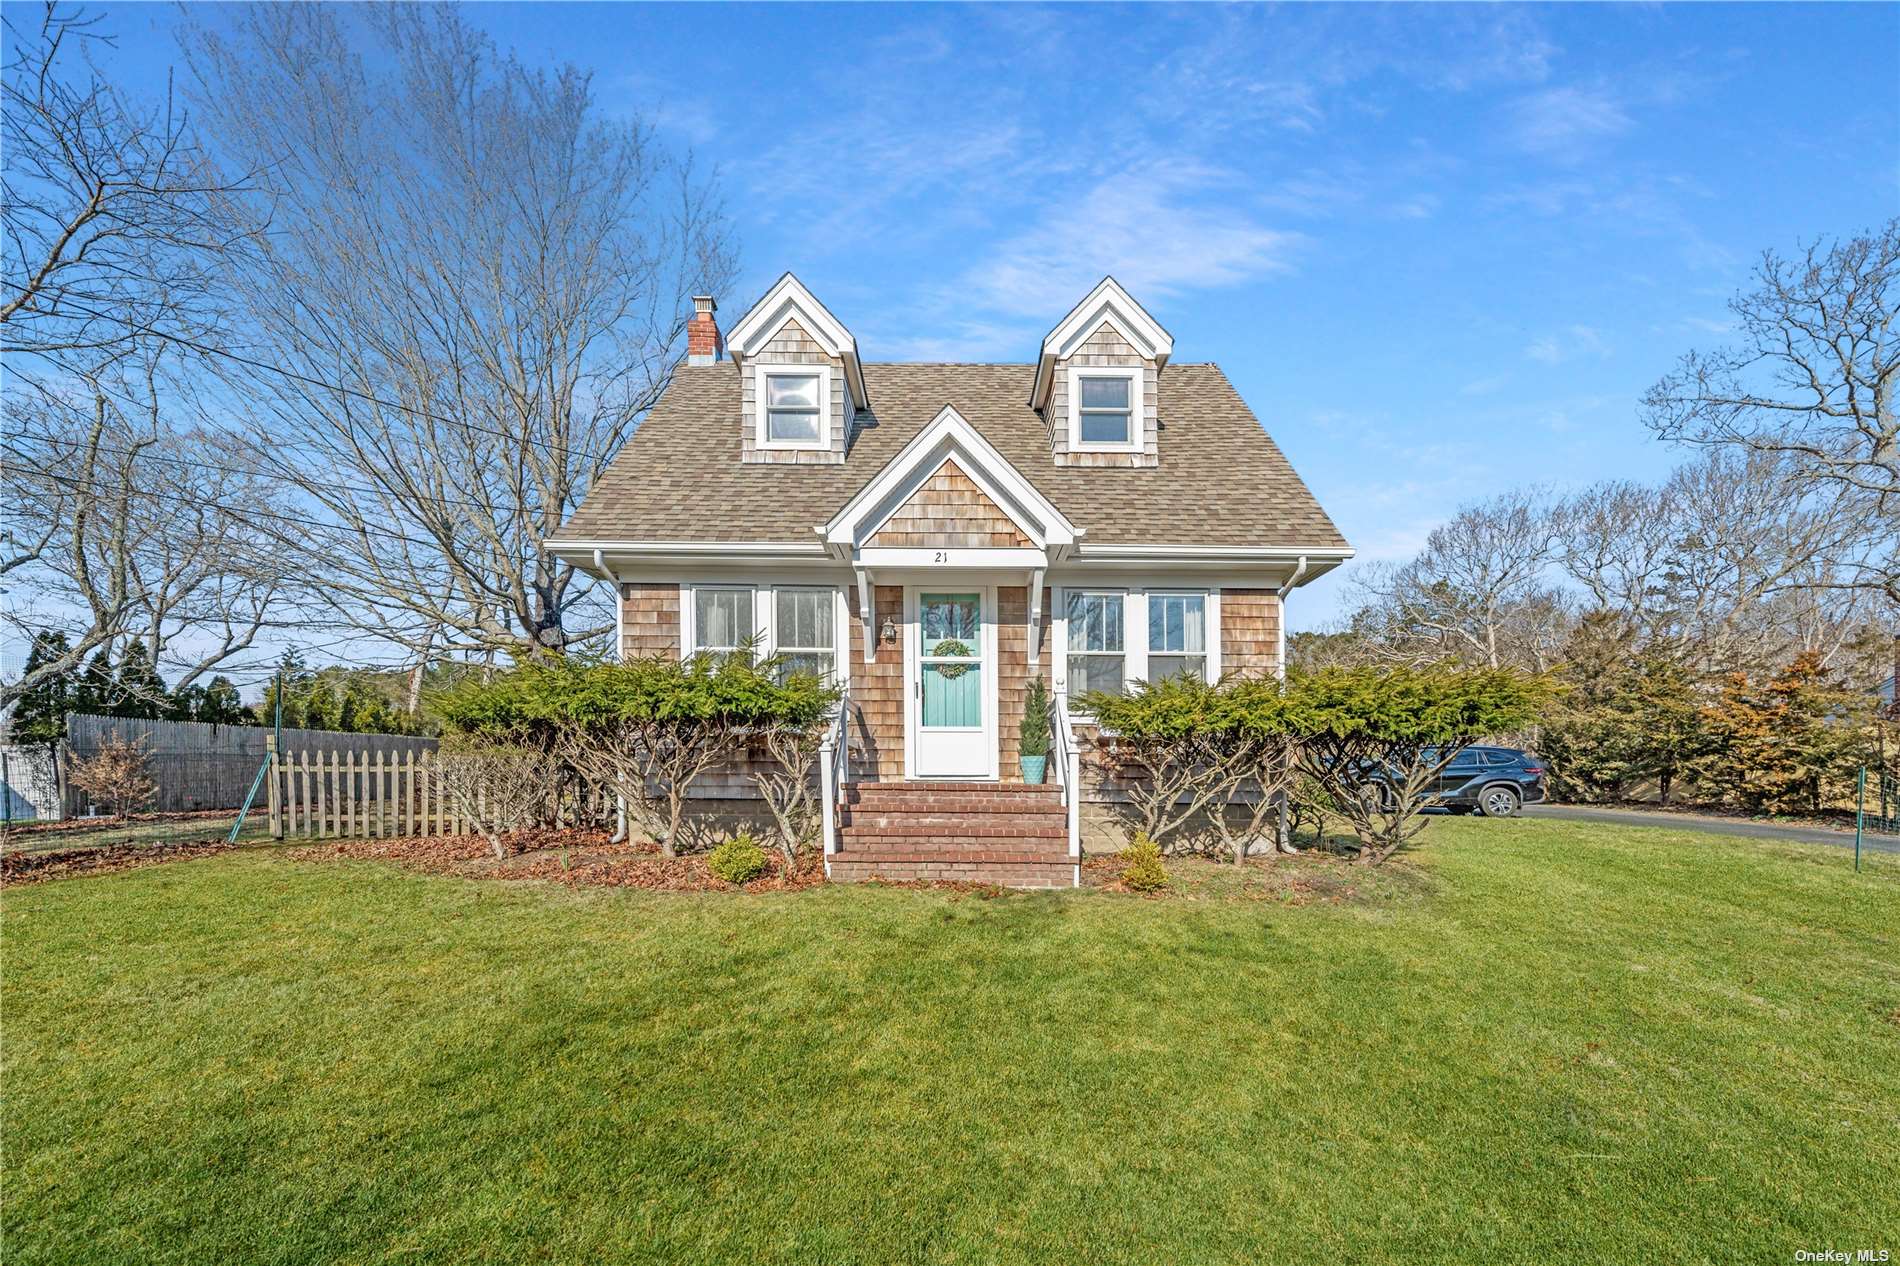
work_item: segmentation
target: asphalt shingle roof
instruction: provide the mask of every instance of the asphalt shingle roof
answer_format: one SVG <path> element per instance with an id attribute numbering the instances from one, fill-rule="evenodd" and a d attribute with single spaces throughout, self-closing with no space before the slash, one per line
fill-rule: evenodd
<path id="1" fill-rule="evenodd" d="M 1035 366 L 1027 364 L 872 363 L 862 366 L 876 424 L 858 432 L 843 465 L 742 464 L 739 375 L 729 361 L 712 365 L 681 367 L 666 393 L 558 535 L 566 540 L 814 542 L 813 527 L 826 521 L 947 405 L 951 405 L 1077 526 L 1087 529 L 1088 544 L 1343 547 L 1346 542 L 1220 369 L 1212 364 L 1169 364 L 1158 375 L 1159 466 L 1150 468 L 1055 466 L 1045 423 L 1026 403 Z"/>

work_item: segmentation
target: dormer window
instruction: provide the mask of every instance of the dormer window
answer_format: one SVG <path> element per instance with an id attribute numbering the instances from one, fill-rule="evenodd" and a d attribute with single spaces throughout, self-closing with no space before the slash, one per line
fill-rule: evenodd
<path id="1" fill-rule="evenodd" d="M 1142 374 L 1140 369 L 1086 369 L 1078 367 L 1071 370 L 1069 397 L 1071 404 L 1069 447 L 1073 451 L 1133 451 L 1141 448 L 1141 431 L 1137 424 L 1141 400 Z"/>
<path id="2" fill-rule="evenodd" d="M 821 450 L 830 448 L 828 403 L 830 399 L 829 368 L 825 366 L 787 365 L 772 364 L 758 366 L 758 433 L 755 441 L 760 448 Z"/>

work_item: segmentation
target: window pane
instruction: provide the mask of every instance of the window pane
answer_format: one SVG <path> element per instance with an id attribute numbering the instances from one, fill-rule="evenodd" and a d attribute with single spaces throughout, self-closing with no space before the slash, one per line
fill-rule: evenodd
<path id="1" fill-rule="evenodd" d="M 794 411 L 772 410 L 768 412 L 768 438 L 774 441 L 816 441 L 818 437 L 818 414 L 814 411 Z"/>
<path id="2" fill-rule="evenodd" d="M 1148 599 L 1149 609 L 1149 649 L 1154 652 L 1205 653 L 1205 600 L 1203 595 L 1151 594 Z"/>
<path id="3" fill-rule="evenodd" d="M 753 594 L 750 590 L 696 589 L 695 594 L 695 649 L 731 650 L 754 635 Z"/>
<path id="4" fill-rule="evenodd" d="M 815 590 L 779 590 L 776 594 L 776 636 L 778 649 L 817 649 L 829 651 L 834 645 L 832 627 L 833 604 L 831 592 Z"/>
<path id="5" fill-rule="evenodd" d="M 1125 410 L 1129 408 L 1129 378 L 1118 377 L 1081 377 L 1080 382 L 1080 404 L 1083 409 L 1101 408 Z"/>
<path id="6" fill-rule="evenodd" d="M 1205 681 L 1205 657 L 1201 655 L 1150 655 L 1148 662 L 1149 681 L 1156 681 L 1175 676 L 1189 676 Z"/>
<path id="7" fill-rule="evenodd" d="M 797 408 L 816 409 L 819 405 L 819 377 L 815 375 L 767 375 L 768 408 Z"/>
<path id="8" fill-rule="evenodd" d="M 800 673 L 825 678 L 833 672 L 830 654 L 812 652 L 785 653 L 781 657 L 780 678 L 784 679 Z"/>
<path id="9" fill-rule="evenodd" d="M 928 656 L 939 642 L 952 639 L 968 644 L 974 652 L 980 633 L 980 596 L 973 594 L 922 594 L 919 601 L 923 650 Z"/>
<path id="10" fill-rule="evenodd" d="M 924 664 L 922 675 L 922 724 L 926 727 L 978 727 L 982 725 L 981 664 Z"/>
<path id="11" fill-rule="evenodd" d="M 1083 655 L 1071 654 L 1068 658 L 1068 688 L 1071 695 L 1079 695 L 1095 689 L 1116 694 L 1124 688 L 1123 657 L 1119 655 Z"/>
<path id="12" fill-rule="evenodd" d="M 1080 441 L 1086 444 L 1099 443 L 1128 443 L 1130 434 L 1130 415 L 1126 412 L 1084 412 L 1080 419 Z"/>
<path id="13" fill-rule="evenodd" d="M 1119 594 L 1071 594 L 1069 599 L 1068 642 L 1070 650 L 1119 652 L 1123 650 L 1123 596 Z"/>

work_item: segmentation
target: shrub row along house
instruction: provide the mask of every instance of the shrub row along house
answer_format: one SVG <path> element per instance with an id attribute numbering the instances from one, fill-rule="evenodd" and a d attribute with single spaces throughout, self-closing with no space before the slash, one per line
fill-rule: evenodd
<path id="1" fill-rule="evenodd" d="M 832 676 L 847 696 L 824 768 L 826 862 L 836 878 L 960 877 L 1026 885 L 1075 883 L 1084 838 L 1111 832 L 1118 795 L 1110 779 L 1077 756 L 1094 742 L 1085 718 L 1070 718 L 1070 697 L 1170 675 L 1276 674 L 1284 663 L 1283 606 L 1290 591 L 1345 561 L 1353 552 L 1217 365 L 1174 362 L 1172 337 L 1114 279 L 1106 279 L 1050 330 L 1033 364 L 866 363 L 850 330 L 788 273 L 722 337 L 711 297 L 696 299 L 686 366 L 548 550 L 618 586 L 621 656 L 676 656 L 753 646 Z M 1026 699 L 1039 676 L 1051 689 L 1055 735 L 1046 785 L 1024 783 L 1017 740 Z M 698 786 L 700 816 L 735 826 L 758 819 L 750 782 L 737 770 Z"/>

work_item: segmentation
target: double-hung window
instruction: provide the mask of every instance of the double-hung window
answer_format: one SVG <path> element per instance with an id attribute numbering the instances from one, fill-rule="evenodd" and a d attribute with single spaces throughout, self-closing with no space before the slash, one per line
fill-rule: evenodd
<path id="1" fill-rule="evenodd" d="M 757 634 L 754 590 L 750 587 L 721 587 L 701 586 L 694 589 L 693 651 L 726 654 L 755 641 Z"/>
<path id="2" fill-rule="evenodd" d="M 761 419 L 759 439 L 766 447 L 803 448 L 823 448 L 829 439 L 826 415 L 828 400 L 828 370 L 818 366 L 762 366 L 759 373 L 758 402 Z"/>
<path id="3" fill-rule="evenodd" d="M 1126 650 L 1124 632 L 1124 610 L 1126 595 L 1120 592 L 1071 592 L 1068 597 L 1067 624 L 1067 679 L 1069 692 L 1073 696 L 1096 690 L 1120 693 L 1126 681 Z"/>
<path id="4" fill-rule="evenodd" d="M 1142 373 L 1139 369 L 1090 370 L 1077 368 L 1071 371 L 1071 447 L 1080 450 L 1134 450 L 1140 447 L 1142 436 L 1139 421 L 1141 413 Z"/>
<path id="5" fill-rule="evenodd" d="M 1157 681 L 1170 676 L 1189 676 L 1206 680 L 1206 594 L 1150 592 L 1147 596 L 1148 632 L 1147 680 Z"/>
<path id="6" fill-rule="evenodd" d="M 774 590 L 773 650 L 780 657 L 782 674 L 807 673 L 827 679 L 835 675 L 834 591 L 827 588 L 784 588 Z"/>

